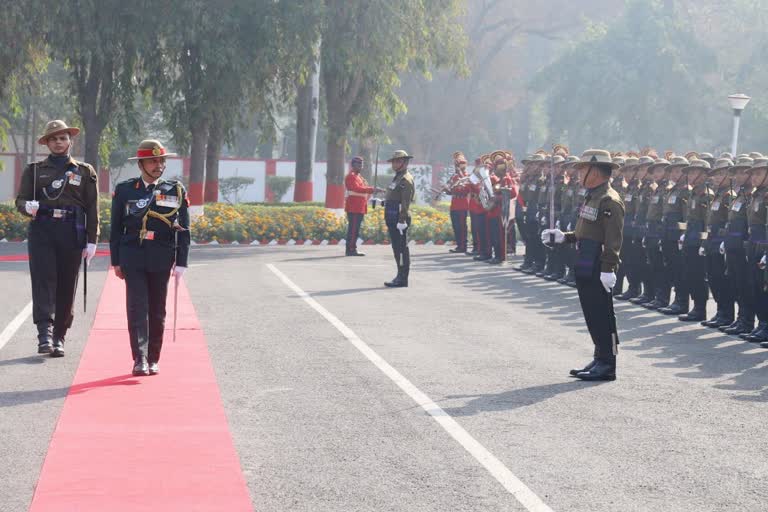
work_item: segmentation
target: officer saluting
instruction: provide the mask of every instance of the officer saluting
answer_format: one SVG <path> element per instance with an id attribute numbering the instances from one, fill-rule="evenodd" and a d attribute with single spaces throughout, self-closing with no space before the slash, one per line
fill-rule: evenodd
<path id="1" fill-rule="evenodd" d="M 409 208 L 415 196 L 415 190 L 413 177 L 408 170 L 408 163 L 413 157 L 403 150 L 397 150 L 389 160 L 395 173 L 393 180 L 387 188 L 385 200 L 385 222 L 387 226 L 394 255 L 398 270 L 397 276 L 391 281 L 384 283 L 388 287 L 407 287 L 410 267 L 410 256 L 407 241 L 407 232 L 411 222 Z"/>
<path id="2" fill-rule="evenodd" d="M 175 278 L 180 279 L 186 269 L 190 243 L 188 203 L 185 189 L 179 181 L 162 179 L 166 157 L 176 155 L 169 153 L 157 140 L 144 140 L 140 144 L 135 157 L 129 159 L 137 162 L 142 175 L 117 184 L 112 201 L 110 247 L 112 263 L 116 276 L 126 281 L 128 327 L 132 354 L 134 362 L 133 375 L 147 375 L 159 373 L 158 363 L 162 346 L 166 312 L 165 308 L 170 274 L 172 269 Z"/>
<path id="3" fill-rule="evenodd" d="M 33 300 L 33 319 L 38 331 L 38 353 L 59 357 L 64 356 L 64 342 L 66 333 L 74 319 L 73 307 L 81 259 L 85 258 L 87 265 L 95 254 L 99 228 L 97 175 L 91 165 L 74 160 L 70 155 L 73 137 L 81 131 L 77 128 L 69 127 L 61 119 L 47 122 L 44 133 L 38 140 L 39 145 L 47 145 L 51 153 L 45 160 L 28 165 L 24 171 L 16 201 L 16 207 L 23 214 L 32 217 L 28 232 L 28 248 Z"/>
<path id="4" fill-rule="evenodd" d="M 618 338 L 611 291 L 616 282 L 616 268 L 620 262 L 619 257 L 623 239 L 624 205 L 619 195 L 610 185 L 609 181 L 612 170 L 618 167 L 608 151 L 591 149 L 584 152 L 580 162 L 573 167 L 582 169 L 582 184 L 588 190 L 584 202 L 579 211 L 575 231 L 566 233 L 558 229 L 547 229 L 542 232 L 542 241 L 548 243 L 552 234 L 556 243 L 577 243 L 577 256 L 575 266 L 577 290 L 587 326 L 595 346 L 594 360 L 583 369 L 571 370 L 571 374 L 583 380 L 616 380 L 616 361 Z"/>

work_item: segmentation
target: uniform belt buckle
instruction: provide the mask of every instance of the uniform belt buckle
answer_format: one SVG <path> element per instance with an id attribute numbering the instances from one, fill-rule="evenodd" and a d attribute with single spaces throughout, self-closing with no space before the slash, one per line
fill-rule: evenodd
<path id="1" fill-rule="evenodd" d="M 60 219 L 65 217 L 67 213 L 67 210 L 59 209 L 53 209 L 52 213 L 52 217 L 55 219 Z"/>
<path id="2" fill-rule="evenodd" d="M 155 232 L 153 231 L 147 231 L 145 235 L 145 240 L 154 240 L 155 238 Z"/>

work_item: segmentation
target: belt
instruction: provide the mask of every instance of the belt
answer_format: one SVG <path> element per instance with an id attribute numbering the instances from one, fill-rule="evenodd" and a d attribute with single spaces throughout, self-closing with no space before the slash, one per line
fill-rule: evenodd
<path id="1" fill-rule="evenodd" d="M 42 219 L 59 221 L 70 220 L 74 220 L 76 211 L 76 207 L 54 208 L 40 208 L 35 216 L 35 220 Z"/>

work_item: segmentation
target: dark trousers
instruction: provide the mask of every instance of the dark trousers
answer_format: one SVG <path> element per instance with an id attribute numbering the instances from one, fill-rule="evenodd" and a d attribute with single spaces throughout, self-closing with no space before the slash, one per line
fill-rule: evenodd
<path id="1" fill-rule="evenodd" d="M 699 245 L 692 245 L 690 246 L 684 246 L 683 251 L 682 259 L 684 263 L 681 267 L 683 278 L 681 282 L 681 287 L 677 291 L 677 295 L 686 299 L 689 297 L 694 301 L 694 309 L 705 311 L 708 297 L 707 278 L 707 258 L 699 255 Z"/>
<path id="2" fill-rule="evenodd" d="M 644 234 L 642 232 L 634 237 L 632 244 L 635 250 L 637 278 L 638 282 L 642 283 L 643 293 L 644 296 L 654 298 L 655 296 L 655 284 L 646 249 L 643 245 Z"/>
<path id="3" fill-rule="evenodd" d="M 535 219 L 529 220 L 526 223 L 526 235 L 527 239 L 526 252 L 530 252 L 530 261 L 532 265 L 538 269 L 543 268 L 546 260 L 545 248 L 541 241 L 540 235 L 539 222 Z"/>
<path id="4" fill-rule="evenodd" d="M 752 299 L 752 285 L 750 281 L 752 274 L 746 252 L 743 248 L 726 249 L 726 269 L 727 279 L 732 295 L 735 299 L 739 307 L 738 314 L 739 319 L 750 325 L 754 323 L 754 307 Z"/>
<path id="5" fill-rule="evenodd" d="M 500 217 L 488 217 L 488 228 L 490 247 L 494 257 L 504 262 L 506 258 L 506 234 Z"/>
<path id="6" fill-rule="evenodd" d="M 490 246 L 488 236 L 487 217 L 487 213 L 476 213 L 472 218 L 473 237 L 477 235 L 477 249 L 479 254 L 485 256 L 490 256 Z"/>
<path id="7" fill-rule="evenodd" d="M 361 213 L 351 213 L 347 212 L 348 226 L 346 240 L 346 253 L 357 252 L 357 240 L 359 236 L 361 225 L 365 215 Z"/>
<path id="8" fill-rule="evenodd" d="M 597 274 L 590 278 L 576 278 L 576 286 L 585 320 L 595 348 L 595 359 L 615 365 L 618 341 L 615 316 L 612 295 L 605 290 Z"/>
<path id="9" fill-rule="evenodd" d="M 707 278 L 710 290 L 713 297 L 717 304 L 717 310 L 728 318 L 734 318 L 734 304 L 735 300 L 726 274 L 726 266 L 724 256 L 719 253 L 720 240 L 709 240 L 707 243 L 706 258 Z"/>
<path id="10" fill-rule="evenodd" d="M 82 248 L 77 240 L 73 221 L 63 221 L 40 219 L 30 223 L 28 234 L 28 243 L 29 265 L 31 277 L 33 305 L 33 320 L 39 329 L 53 325 L 54 338 L 63 338 L 74 321 L 74 304 L 81 260 Z"/>
<path id="11" fill-rule="evenodd" d="M 402 233 L 396 228 L 397 221 L 393 222 L 388 222 L 387 226 L 395 260 L 398 268 L 398 275 L 406 279 L 408 278 L 410 266 L 410 255 L 409 248 L 407 244 L 407 233 L 409 228 L 404 229 Z M 410 227 L 411 221 L 410 218 L 406 222 Z"/>
<path id="12" fill-rule="evenodd" d="M 664 303 L 668 303 L 670 298 L 671 284 L 669 277 L 666 272 L 662 250 L 662 242 L 657 238 L 646 238 L 646 253 L 648 261 L 650 274 L 652 280 L 655 293 L 655 298 Z"/>
<path id="13" fill-rule="evenodd" d="M 512 255 L 516 255 L 517 239 L 517 234 L 516 223 L 514 219 L 513 219 L 508 222 L 506 231 L 507 247 L 507 253 Z"/>
<path id="14" fill-rule="evenodd" d="M 666 282 L 675 289 L 675 301 L 685 306 L 688 302 L 688 293 L 680 293 L 682 278 L 682 254 L 679 247 L 678 234 L 675 238 L 662 241 L 662 252 L 664 275 Z"/>
<path id="15" fill-rule="evenodd" d="M 170 272 L 149 272 L 127 268 L 123 268 L 126 286 L 126 299 L 128 326 L 132 356 L 135 361 L 141 357 L 145 357 L 151 363 L 159 361 L 163 341 L 166 313 L 166 302 Z"/>
<path id="16" fill-rule="evenodd" d="M 458 251 L 466 251 L 467 247 L 467 218 L 468 212 L 465 210 L 451 210 L 450 215 L 455 239 Z"/>
<path id="17" fill-rule="evenodd" d="M 766 273 L 768 269 L 762 269 L 758 267 L 759 260 L 766 254 L 765 248 L 765 244 L 761 244 L 761 247 L 755 253 L 753 259 L 755 263 L 751 268 L 752 276 L 754 303 L 754 307 L 757 318 L 760 322 L 764 322 L 768 321 L 768 290 L 766 290 L 766 284 L 768 284 Z"/>
<path id="18" fill-rule="evenodd" d="M 472 252 L 480 254 L 480 249 L 481 243 L 480 236 L 482 236 L 478 233 L 480 225 L 480 220 L 478 217 L 479 213 L 469 212 L 470 221 L 472 237 Z"/>

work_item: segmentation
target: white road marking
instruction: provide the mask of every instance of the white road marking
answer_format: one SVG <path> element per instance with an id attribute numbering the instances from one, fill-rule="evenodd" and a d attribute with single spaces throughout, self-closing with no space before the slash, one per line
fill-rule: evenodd
<path id="1" fill-rule="evenodd" d="M 19 328 L 27 319 L 32 314 L 32 301 L 30 301 L 24 308 L 6 327 L 0 334 L 0 349 L 2 349 L 13 336 Z"/>
<path id="2" fill-rule="evenodd" d="M 530 512 L 553 512 L 551 508 L 546 504 L 496 457 L 473 437 L 439 406 L 375 352 L 338 318 L 321 305 L 272 264 L 266 264 L 268 268 L 287 286 L 330 323 L 356 348 L 410 397 L 491 474 L 505 489 L 512 494 L 523 507 Z"/>

